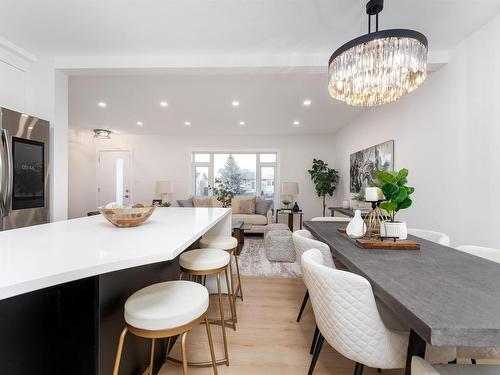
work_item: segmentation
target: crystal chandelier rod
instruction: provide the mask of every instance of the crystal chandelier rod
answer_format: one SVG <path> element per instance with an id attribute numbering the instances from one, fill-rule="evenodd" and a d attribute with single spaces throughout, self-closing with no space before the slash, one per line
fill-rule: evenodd
<path id="1" fill-rule="evenodd" d="M 378 32 L 379 30 L 379 14 L 383 9 L 384 1 L 382 0 L 370 0 L 366 5 L 366 12 L 368 15 L 368 34 L 372 33 L 371 32 L 371 18 L 374 14 L 375 15 L 376 21 L 376 30 L 374 31 Z"/>

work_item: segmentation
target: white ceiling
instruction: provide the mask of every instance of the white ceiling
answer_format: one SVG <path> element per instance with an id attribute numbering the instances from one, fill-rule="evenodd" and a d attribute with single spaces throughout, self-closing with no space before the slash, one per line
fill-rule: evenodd
<path id="1" fill-rule="evenodd" d="M 328 56 L 343 43 L 366 32 L 365 0 L 35 0 L 0 0 L 0 35 L 24 49 L 39 56 L 56 56 L 56 66 L 78 76 L 70 77 L 70 128 L 110 128 L 117 132 L 151 134 L 291 134 L 331 133 L 350 122 L 361 111 L 330 99 L 327 90 L 326 67 Z M 500 0 L 386 0 L 384 10 L 380 17 L 381 28 L 409 28 L 419 30 L 428 36 L 430 52 L 449 51 L 459 42 L 500 12 Z M 210 67 L 209 73 L 177 69 L 164 71 L 149 69 L 146 74 L 138 68 L 172 66 Z M 307 97 L 313 101 L 311 108 L 304 108 L 301 103 Z M 237 110 L 229 103 L 236 98 L 242 103 Z M 101 99 L 109 105 L 103 110 L 96 105 Z M 167 110 L 159 106 L 159 100 L 169 101 Z M 235 69 L 235 66 L 255 68 L 247 71 Z M 173 64 L 158 64 L 162 57 Z M 289 68 L 315 65 L 315 69 Z M 291 125 L 296 119 L 302 123 L 298 128 Z M 133 68 L 127 72 L 114 69 L 120 67 Z M 189 129 L 183 125 L 185 121 L 193 122 Z M 154 61 L 141 66 L 137 61 Z M 274 73 L 272 67 L 286 67 Z M 144 127 L 137 126 L 136 121 L 143 121 Z M 240 128 L 239 121 L 245 121 L 246 126 Z"/>
<path id="2" fill-rule="evenodd" d="M 117 133 L 138 134 L 303 134 L 331 133 L 354 118 L 361 111 L 332 99 L 328 94 L 326 74 L 316 74 L 304 72 L 270 73 L 241 73 L 235 74 L 182 74 L 119 76 L 71 76 L 69 83 L 69 127 L 81 129 L 108 128 Z M 303 105 L 305 98 L 313 102 L 308 108 Z M 232 107 L 232 100 L 240 101 L 240 107 Z M 99 100 L 107 103 L 106 109 L 98 106 Z M 168 102 L 167 109 L 160 106 L 162 99 Z M 183 125 L 187 121 L 192 122 L 190 128 Z M 301 121 L 299 126 L 292 125 L 294 121 Z M 138 121 L 143 122 L 143 126 L 136 125 Z M 244 127 L 238 124 L 244 120 Z"/>
<path id="3" fill-rule="evenodd" d="M 21 47 L 37 55 L 64 56 L 168 55 L 174 54 L 259 53 L 330 53 L 342 43 L 366 31 L 365 0 L 43 0 L 0 0 L 0 35 Z M 429 37 L 431 51 L 448 50 L 491 18 L 500 11 L 500 0 L 386 0 L 384 10 L 380 18 L 381 28 L 403 27 L 419 30 Z"/>

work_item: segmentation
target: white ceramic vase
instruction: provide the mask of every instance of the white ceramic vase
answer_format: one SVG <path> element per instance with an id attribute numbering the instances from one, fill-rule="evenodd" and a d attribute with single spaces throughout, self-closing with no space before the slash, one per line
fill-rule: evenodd
<path id="1" fill-rule="evenodd" d="M 354 239 L 363 237 L 367 230 L 366 225 L 361 215 L 361 211 L 360 210 L 356 210 L 354 216 L 349 223 L 346 229 L 346 233 L 350 238 L 354 238 Z"/>
<path id="2" fill-rule="evenodd" d="M 382 221 L 380 225 L 380 236 L 383 237 L 396 238 L 402 240 L 406 240 L 408 235 L 406 222 L 394 221 L 396 222 L 386 221 Z"/>

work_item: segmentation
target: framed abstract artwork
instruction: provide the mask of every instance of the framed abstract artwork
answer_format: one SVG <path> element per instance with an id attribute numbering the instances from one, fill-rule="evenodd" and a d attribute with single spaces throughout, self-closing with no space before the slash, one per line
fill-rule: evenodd
<path id="1" fill-rule="evenodd" d="M 350 155 L 350 193 L 358 193 L 367 187 L 373 186 L 373 183 L 376 179 L 373 173 L 378 170 L 390 171 L 394 169 L 394 139 L 386 142 L 376 145 L 354 153 Z"/>

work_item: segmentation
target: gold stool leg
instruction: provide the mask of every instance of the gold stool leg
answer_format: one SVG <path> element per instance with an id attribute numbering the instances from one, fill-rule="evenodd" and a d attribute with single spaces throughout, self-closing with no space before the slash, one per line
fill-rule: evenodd
<path id="1" fill-rule="evenodd" d="M 151 348 L 150 362 L 149 373 L 151 375 L 153 375 L 154 359 L 155 341 L 154 337 L 153 339 L 152 337 Z"/>
<path id="2" fill-rule="evenodd" d="M 188 375 L 188 364 L 186 348 L 186 342 L 187 332 L 185 332 L 182 334 L 181 345 L 181 351 L 183 366 L 183 375 Z"/>
<path id="3" fill-rule="evenodd" d="M 212 338 L 210 325 L 207 317 L 205 317 L 205 324 L 208 338 L 209 346 L 211 357 L 212 365 L 214 373 L 214 375 L 218 375 L 217 365 L 216 362 L 215 355 Z"/>
<path id="4" fill-rule="evenodd" d="M 239 266 L 238 256 L 236 252 L 237 252 L 237 248 L 234 253 L 235 260 L 237 273 L 238 285 L 238 286 L 235 292 L 236 295 L 233 297 L 236 299 L 239 293 L 242 302 L 243 300 L 242 285 L 241 280 Z"/>
<path id="5" fill-rule="evenodd" d="M 172 337 L 168 337 L 166 340 L 165 353 L 165 362 L 166 360 L 166 359 L 168 355 L 170 350 L 171 338 Z"/>
<path id="6" fill-rule="evenodd" d="M 127 327 L 125 327 L 122 332 L 119 339 L 119 342 L 116 355 L 114 368 L 113 373 L 113 375 L 118 375 L 121 357 L 122 354 L 125 337 L 128 331 Z"/>
<path id="7" fill-rule="evenodd" d="M 230 307 L 231 315 L 233 326 L 233 330 L 237 331 L 236 330 L 236 321 L 237 323 L 235 302 L 233 295 L 228 292 L 228 299 Z M 225 273 L 226 283 L 228 291 L 230 290 L 228 270 L 226 266 Z"/>
<path id="8" fill-rule="evenodd" d="M 218 298 L 220 314 L 221 325 L 223 338 L 224 349 L 225 355 L 226 365 L 229 365 L 228 347 L 227 342 L 225 327 L 224 312 L 224 308 L 222 300 L 221 290 L 220 279 L 220 273 L 217 273 L 216 278 L 217 280 Z"/>

